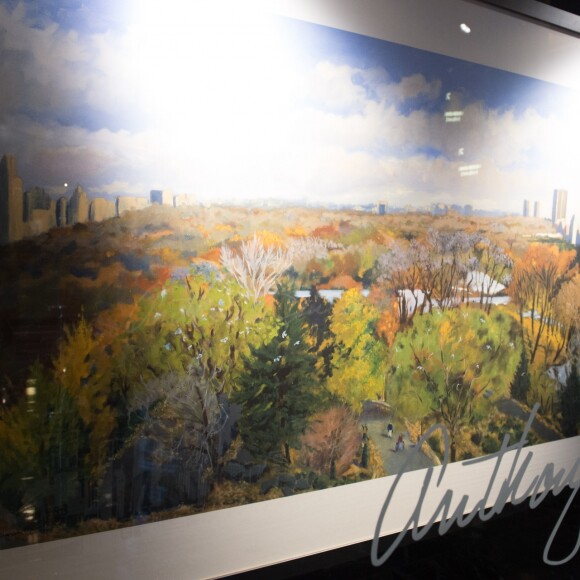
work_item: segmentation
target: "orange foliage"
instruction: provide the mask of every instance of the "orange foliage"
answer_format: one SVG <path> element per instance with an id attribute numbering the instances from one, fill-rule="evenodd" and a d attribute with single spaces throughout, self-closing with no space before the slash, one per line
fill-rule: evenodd
<path id="1" fill-rule="evenodd" d="M 382 311 L 381 315 L 377 324 L 377 331 L 380 337 L 384 339 L 391 348 L 393 344 L 400 326 L 400 320 L 398 310 L 398 305 L 396 300 L 392 300 L 390 307 Z"/>
<path id="2" fill-rule="evenodd" d="M 227 232 L 229 233 L 234 231 L 234 229 L 231 225 L 227 224 L 217 224 L 214 226 L 217 231 L 222 231 Z"/>
<path id="3" fill-rule="evenodd" d="M 375 306 L 380 309 L 388 308 L 390 304 L 393 299 L 393 291 L 388 289 L 382 285 L 371 285 L 368 296 L 369 301 Z"/>
<path id="4" fill-rule="evenodd" d="M 529 245 L 525 253 L 522 257 L 517 266 L 525 270 L 532 270 L 537 272 L 548 269 L 555 265 L 557 273 L 562 273 L 568 270 L 576 255 L 574 250 L 562 251 L 556 246 L 537 243 L 534 243 Z"/>
<path id="5" fill-rule="evenodd" d="M 174 232 L 169 229 L 163 229 L 165 230 L 160 230 L 152 232 L 145 232 L 140 236 L 146 238 L 151 241 L 155 241 L 167 237 L 172 236 Z"/>
<path id="6" fill-rule="evenodd" d="M 248 240 L 252 239 L 254 235 L 260 240 L 265 247 L 273 247 L 277 248 L 286 247 L 280 236 L 270 231 L 266 230 L 261 230 L 263 231 L 258 231 L 248 237 Z"/>
<path id="7" fill-rule="evenodd" d="M 104 338 L 104 343 L 109 343 L 116 336 L 127 329 L 130 323 L 136 319 L 137 313 L 137 305 L 134 303 L 130 304 L 118 303 L 110 308 L 100 313 L 97 317 L 94 323 L 95 332 Z"/>
<path id="8" fill-rule="evenodd" d="M 345 407 L 334 407 L 315 416 L 302 439 L 301 459 L 303 463 L 321 473 L 331 475 L 333 463 L 337 477 L 343 475 L 352 463 L 360 445 L 360 436 L 356 419 Z"/>
<path id="9" fill-rule="evenodd" d="M 347 290 L 352 289 L 362 289 L 362 283 L 355 281 L 351 276 L 346 274 L 342 274 L 332 279 L 326 284 L 320 286 L 320 288 L 325 289 L 343 289 Z"/>
<path id="10" fill-rule="evenodd" d="M 181 257 L 179 252 L 169 247 L 161 248 L 154 252 L 160 258 L 163 263 L 168 264 L 175 266 L 177 265 L 181 265 L 185 262 Z"/>
<path id="11" fill-rule="evenodd" d="M 326 226 L 322 226 L 318 227 L 313 230 L 311 236 L 326 239 L 334 240 L 339 236 L 338 229 L 333 225 L 328 225 Z"/>
<path id="12" fill-rule="evenodd" d="M 338 254 L 333 257 L 334 266 L 336 274 L 339 275 L 343 274 L 354 275 L 358 274 L 360 263 L 360 257 L 358 253 L 347 252 L 345 253 Z"/>
<path id="13" fill-rule="evenodd" d="M 159 266 L 153 265 L 151 268 L 154 274 L 155 279 L 162 285 L 169 279 L 170 279 L 172 274 L 173 268 L 167 265 Z"/>
<path id="14" fill-rule="evenodd" d="M 206 252 L 200 256 L 200 259 L 203 260 L 212 262 L 216 264 L 221 264 L 221 249 L 218 247 L 214 247 Z M 197 260 L 192 260 L 193 263 Z"/>
<path id="15" fill-rule="evenodd" d="M 275 307 L 275 298 L 274 296 L 270 294 L 266 294 L 264 297 L 264 302 L 266 306 L 267 307 L 273 311 L 274 311 Z"/>
<path id="16" fill-rule="evenodd" d="M 306 237 L 307 235 L 307 231 L 301 226 L 295 226 L 293 227 L 289 227 L 285 228 L 285 231 L 286 235 L 293 237 Z"/>

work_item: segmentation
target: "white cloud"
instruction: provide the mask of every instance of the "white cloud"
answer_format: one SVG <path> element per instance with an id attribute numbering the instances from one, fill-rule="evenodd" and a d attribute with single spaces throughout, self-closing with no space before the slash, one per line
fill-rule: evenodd
<path id="1" fill-rule="evenodd" d="M 439 201 L 520 211 L 523 197 L 535 199 L 561 186 L 577 192 L 580 188 L 574 142 L 580 130 L 579 118 L 559 110 L 548 118 L 531 109 L 523 113 L 489 110 L 481 103 L 466 104 L 461 123 L 445 123 L 442 112 L 408 107 L 413 101 L 436 103 L 441 97 L 442 84 L 417 73 L 395 82 L 384 68 L 363 69 L 322 59 L 313 64 L 298 62 L 287 37 L 269 23 L 237 17 L 226 21 L 213 13 L 206 27 L 199 14 L 175 23 L 167 10 L 160 15 L 144 7 L 127 29 L 79 35 L 50 25 L 44 29 L 30 29 L 22 5 L 11 12 L 0 6 L 0 19 L 7 24 L 0 40 L 6 56 L 0 64 L 4 82 L 0 86 L 0 151 L 15 151 L 30 183 L 57 187 L 65 181 L 80 182 L 93 192 L 143 194 L 158 186 L 208 199 L 278 197 L 367 202 L 387 199 L 393 204 L 427 204 Z M 103 117 L 103 127 L 95 131 L 79 126 L 58 124 L 58 117 L 73 110 Z M 479 176 L 460 178 L 459 164 L 481 163 Z M 105 119 L 117 121 L 107 127 Z"/>

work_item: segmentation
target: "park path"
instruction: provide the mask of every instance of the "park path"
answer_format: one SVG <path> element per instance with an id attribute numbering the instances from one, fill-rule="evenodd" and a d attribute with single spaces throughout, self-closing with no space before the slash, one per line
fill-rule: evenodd
<path id="1" fill-rule="evenodd" d="M 383 465 L 387 475 L 394 475 L 403 471 L 405 462 L 409 459 L 409 462 L 405 468 L 405 471 L 410 471 L 427 468 L 433 465 L 433 462 L 425 456 L 422 452 L 414 453 L 415 449 L 404 426 L 389 418 L 365 418 L 363 414 L 361 418 L 361 423 L 367 425 L 368 429 L 368 434 L 378 448 L 383 460 Z M 404 451 L 394 452 L 395 443 L 397 438 L 402 432 L 405 445 Z M 389 421 L 393 424 L 394 428 L 393 439 L 386 436 L 387 429 L 386 428 Z M 411 453 L 412 457 L 408 458 Z"/>
<path id="2" fill-rule="evenodd" d="M 521 405 L 512 399 L 504 399 L 498 402 L 497 407 L 500 411 L 506 414 L 517 418 L 527 423 L 531 411 L 523 409 Z M 562 435 L 536 418 L 534 418 L 531 424 L 531 428 L 544 442 L 556 441 L 562 439 Z"/>
<path id="3" fill-rule="evenodd" d="M 368 426 L 368 434 L 377 446 L 383 460 L 383 465 L 387 475 L 395 475 L 403 471 L 412 471 L 418 469 L 424 469 L 434 465 L 432 461 L 422 452 L 415 453 L 414 443 L 410 441 L 408 433 L 403 424 L 387 416 L 378 417 L 376 413 L 367 408 L 360 417 L 360 424 Z M 507 415 L 527 421 L 530 412 L 522 409 L 520 405 L 511 399 L 504 399 L 497 404 L 498 409 Z M 562 438 L 561 434 L 535 418 L 530 427 L 545 441 L 554 441 Z M 406 448 L 401 452 L 394 452 L 395 439 L 402 433 Z M 387 437 L 387 425 L 390 421 L 394 427 L 393 438 Z M 405 466 L 405 462 L 408 458 L 410 462 Z M 410 459 L 409 454 L 413 455 Z"/>

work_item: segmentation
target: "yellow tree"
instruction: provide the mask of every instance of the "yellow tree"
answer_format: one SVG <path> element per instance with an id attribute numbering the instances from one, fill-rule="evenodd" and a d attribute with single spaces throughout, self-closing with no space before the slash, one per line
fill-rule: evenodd
<path id="1" fill-rule="evenodd" d="M 55 380 L 76 402 L 81 419 L 88 433 L 89 443 L 88 455 L 86 459 L 92 476 L 96 478 L 102 474 L 106 464 L 109 438 L 115 427 L 115 413 L 109 404 L 111 363 L 104 347 L 94 335 L 91 326 L 82 316 L 76 326 L 65 329 L 65 336 L 60 345 L 58 354 L 53 362 Z"/>
<path id="2" fill-rule="evenodd" d="M 374 399 L 384 393 L 384 382 L 386 367 L 387 346 L 377 335 L 377 324 L 379 320 L 379 311 L 356 288 L 348 291 L 335 303 L 331 319 L 330 328 L 335 337 L 336 347 L 332 358 L 333 370 L 332 375 L 328 380 L 328 390 L 349 404 L 356 412 L 360 410 L 365 400 Z"/>
<path id="3" fill-rule="evenodd" d="M 531 244 L 521 258 L 515 263 L 512 281 L 509 287 L 509 292 L 518 310 L 522 330 L 530 356 L 530 363 L 534 364 L 542 340 L 549 339 L 548 335 L 552 332 L 551 323 L 555 315 L 554 311 L 556 297 L 561 287 L 572 278 L 576 270 L 573 261 L 575 257 L 575 251 L 561 251 L 557 246 L 541 244 Z"/>

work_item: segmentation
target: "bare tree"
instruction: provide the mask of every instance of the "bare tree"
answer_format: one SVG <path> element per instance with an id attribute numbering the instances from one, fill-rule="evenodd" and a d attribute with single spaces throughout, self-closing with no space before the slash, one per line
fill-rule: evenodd
<path id="1" fill-rule="evenodd" d="M 465 293 L 463 289 L 471 283 L 468 266 L 475 240 L 473 236 L 462 231 L 442 232 L 435 230 L 429 230 L 427 241 L 432 257 L 434 273 L 433 296 L 442 310 L 458 305 Z"/>
<path id="2" fill-rule="evenodd" d="M 221 262 L 224 268 L 230 272 L 241 286 L 251 295 L 257 298 L 266 296 L 280 277 L 292 264 L 291 252 L 279 247 L 266 246 L 255 233 L 252 238 L 242 243 L 237 253 L 225 244 L 221 249 Z"/>
<path id="3" fill-rule="evenodd" d="M 389 251 L 379 256 L 377 261 L 378 281 L 384 283 L 394 291 L 397 297 L 399 318 L 400 324 L 404 324 L 410 321 L 417 309 L 418 297 L 418 293 L 415 287 L 415 278 L 413 275 L 413 261 L 410 250 L 401 243 L 395 241 L 390 244 Z M 414 306 L 408 304 L 407 297 L 407 292 L 411 292 L 415 302 Z"/>
<path id="4" fill-rule="evenodd" d="M 205 374 L 204 370 L 192 365 L 185 374 L 168 373 L 147 382 L 146 389 L 134 392 L 129 401 L 129 411 L 141 414 L 144 420 L 144 430 L 142 434 L 153 438 L 157 444 L 155 455 L 160 464 L 175 459 L 180 460 L 187 469 L 196 470 L 201 474 L 207 468 L 214 470 L 218 467 L 220 450 L 219 437 L 228 419 L 227 412 L 217 392 L 213 379 Z"/>
<path id="5" fill-rule="evenodd" d="M 479 268 L 482 274 L 481 285 L 479 289 L 480 295 L 480 307 L 490 313 L 493 294 L 497 291 L 499 284 L 507 286 L 510 278 L 510 272 L 514 262 L 503 248 L 493 243 L 486 238 L 482 238 L 477 245 L 478 263 Z"/>

